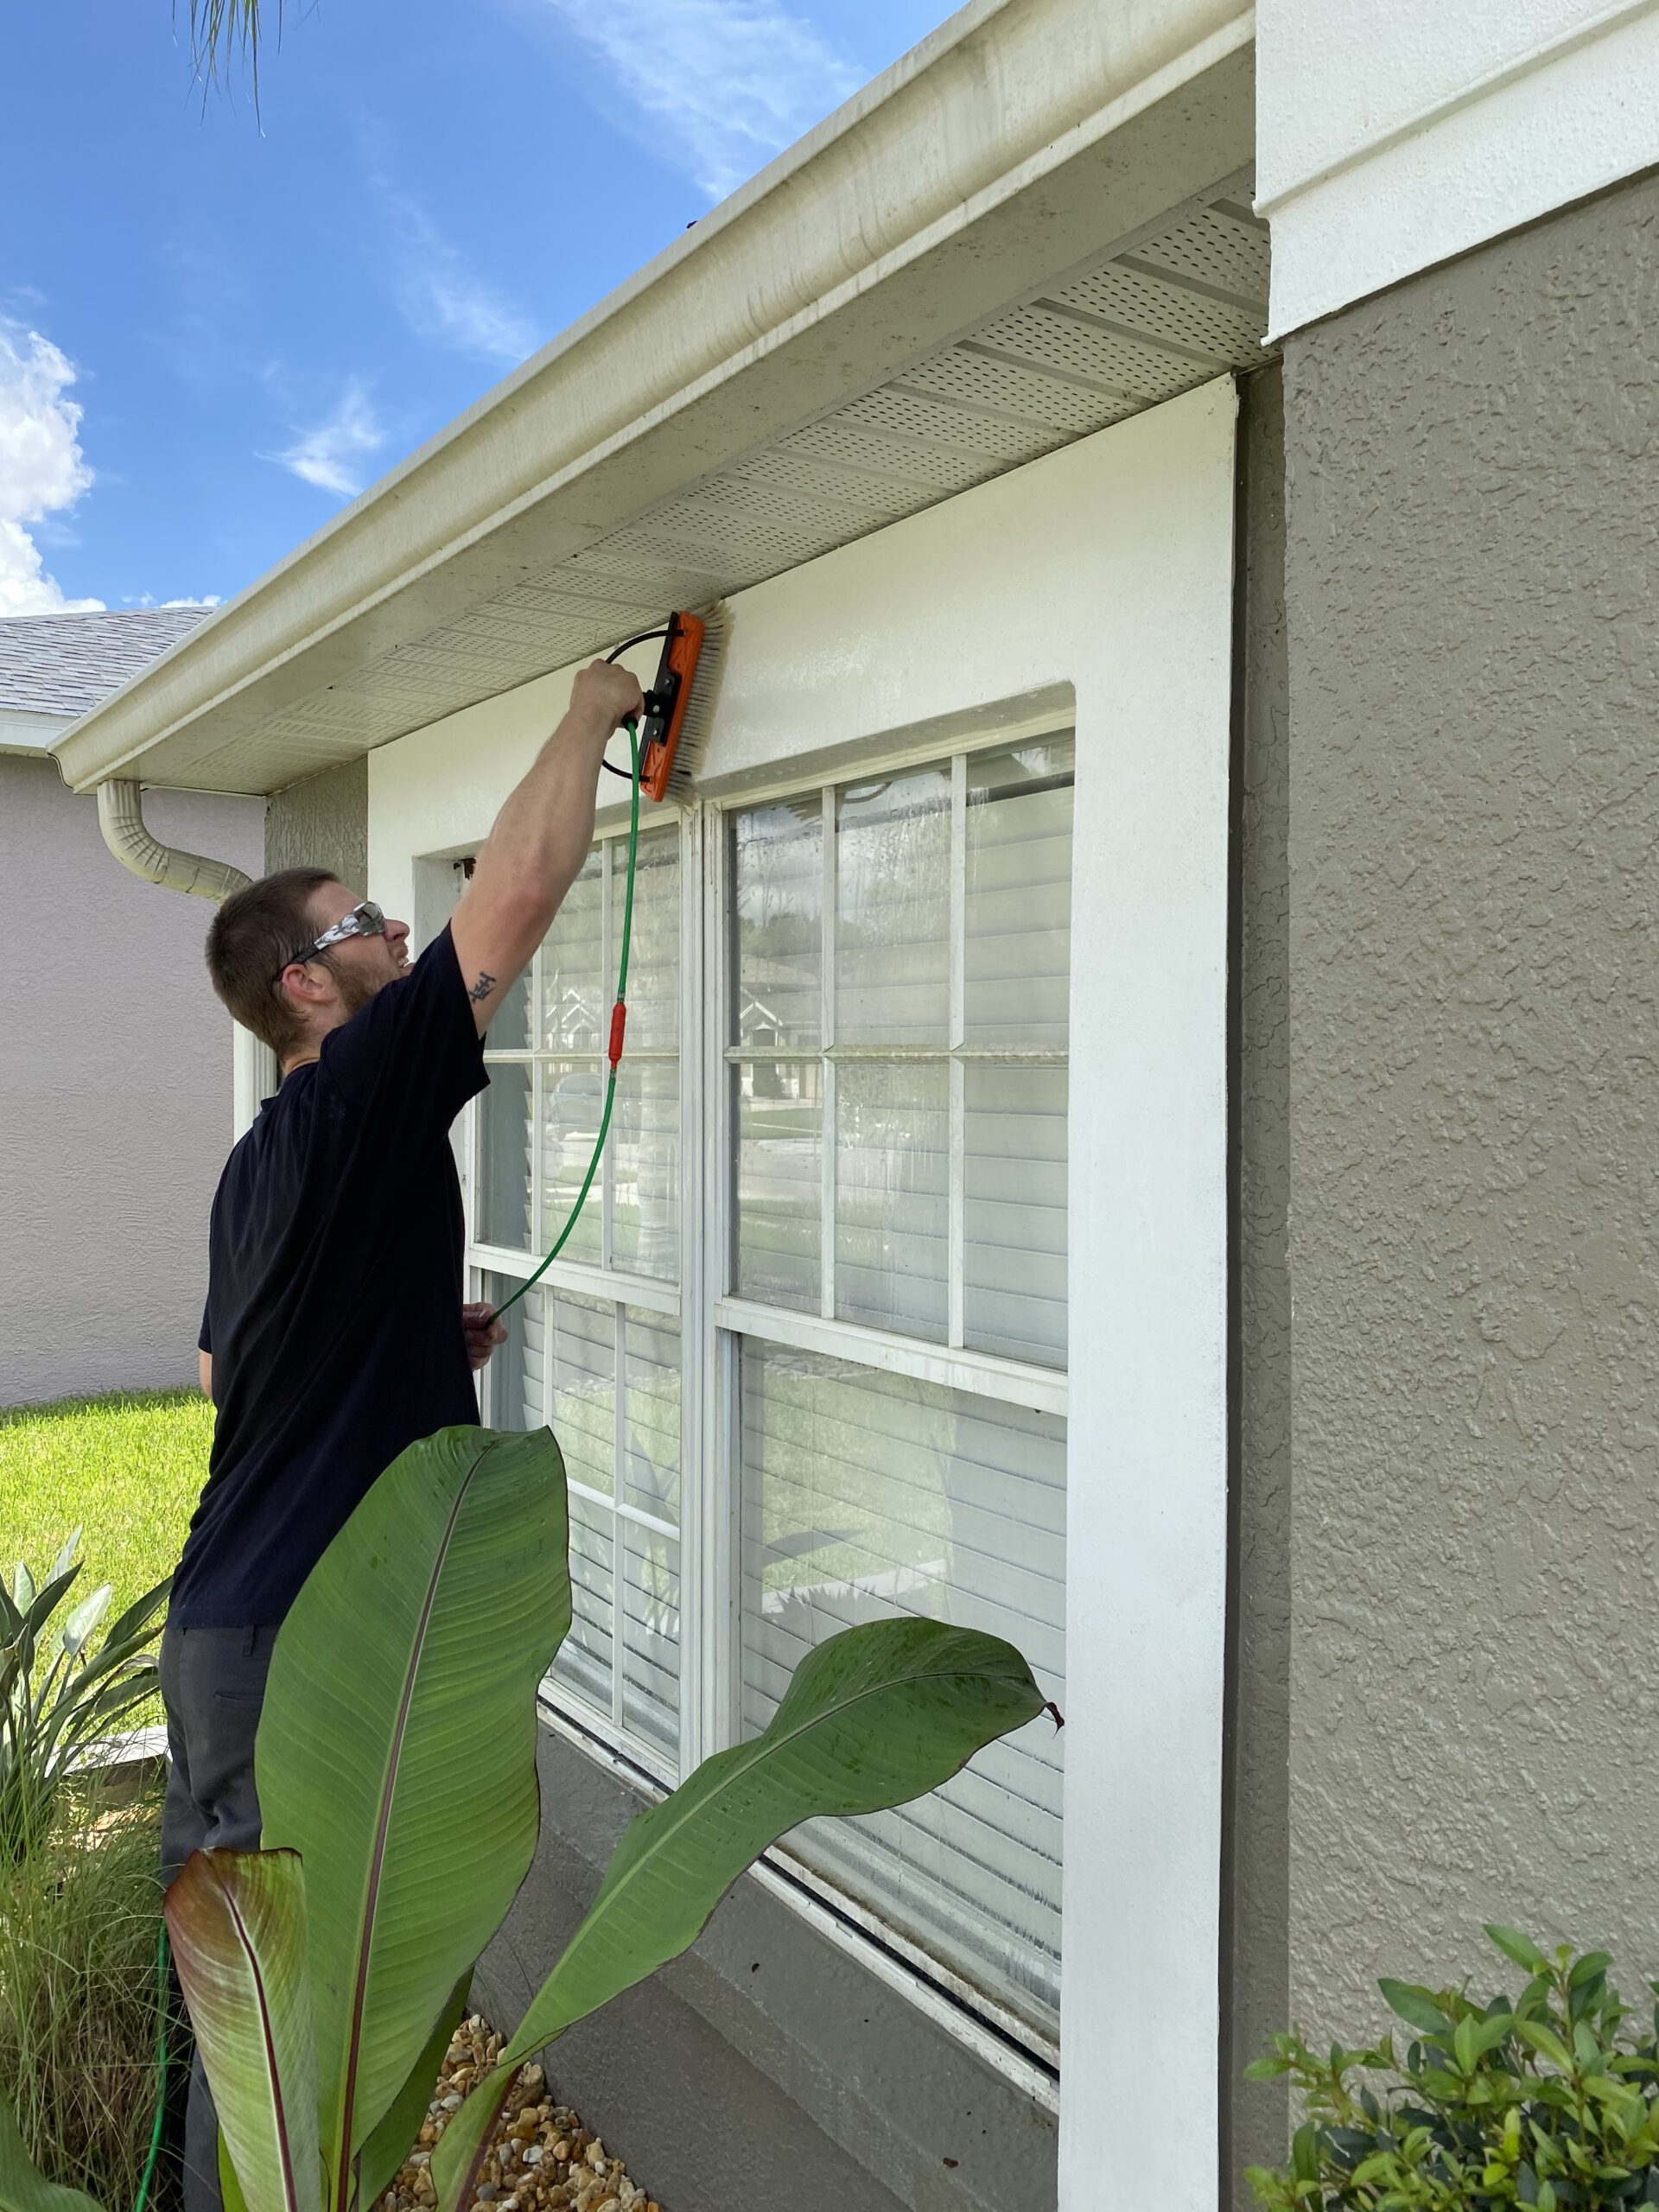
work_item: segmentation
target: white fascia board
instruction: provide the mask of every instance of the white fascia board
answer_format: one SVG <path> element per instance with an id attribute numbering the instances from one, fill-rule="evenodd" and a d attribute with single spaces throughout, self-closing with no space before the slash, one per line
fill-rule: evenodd
<path id="1" fill-rule="evenodd" d="M 1059 268 L 1147 222 L 1251 157 L 1253 10 L 1230 0 L 976 0 L 272 569 L 77 724 L 59 754 L 78 790 L 121 773 L 166 784 L 166 757 L 145 758 L 169 735 L 213 716 L 215 733 L 231 738 L 647 512 L 653 505 L 866 390 Z"/>
<path id="2" fill-rule="evenodd" d="M 0 755 L 38 757 L 50 753 L 60 734 L 73 726 L 74 715 L 17 709 L 0 708 Z"/>
<path id="3" fill-rule="evenodd" d="M 1273 251 L 1269 336 L 1272 340 L 1659 162 L 1659 0 L 1476 0 L 1453 10 L 1440 0 L 1262 0 L 1259 10 L 1257 212 L 1270 221 Z"/>

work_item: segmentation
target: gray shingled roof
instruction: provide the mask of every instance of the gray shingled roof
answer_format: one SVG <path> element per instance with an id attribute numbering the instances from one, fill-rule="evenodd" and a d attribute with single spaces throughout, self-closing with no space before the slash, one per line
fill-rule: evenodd
<path id="1" fill-rule="evenodd" d="M 0 619 L 0 709 L 78 715 L 115 690 L 202 620 L 209 610 L 202 607 L 156 608 Z"/>

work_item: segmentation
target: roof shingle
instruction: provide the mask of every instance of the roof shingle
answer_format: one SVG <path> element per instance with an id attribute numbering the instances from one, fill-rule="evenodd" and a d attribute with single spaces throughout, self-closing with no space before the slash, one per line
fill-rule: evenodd
<path id="1" fill-rule="evenodd" d="M 201 621 L 211 609 L 193 607 L 147 608 L 0 619 L 0 709 L 79 715 L 115 690 Z"/>

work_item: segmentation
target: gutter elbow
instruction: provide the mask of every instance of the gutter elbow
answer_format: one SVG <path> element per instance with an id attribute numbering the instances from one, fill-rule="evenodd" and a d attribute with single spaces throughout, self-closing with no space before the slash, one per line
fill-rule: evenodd
<path id="1" fill-rule="evenodd" d="M 122 865 L 143 880 L 174 890 L 220 902 L 252 881 L 245 873 L 234 866 L 162 844 L 150 834 L 143 823 L 141 787 L 137 780 L 108 779 L 98 786 L 97 801 L 100 829 L 107 847 Z"/>

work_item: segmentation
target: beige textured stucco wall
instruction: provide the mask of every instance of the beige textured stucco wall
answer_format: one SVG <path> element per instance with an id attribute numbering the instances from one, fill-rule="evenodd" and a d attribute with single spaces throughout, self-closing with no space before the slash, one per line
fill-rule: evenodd
<path id="1" fill-rule="evenodd" d="M 1483 1919 L 1612 1947 L 1630 1983 L 1659 1963 L 1653 1867 L 1659 1810 L 1656 1409 L 1659 1408 L 1659 1151 L 1655 1128 L 1659 1017 L 1653 919 L 1659 899 L 1659 180 L 1649 178 L 1493 245 L 1287 343 L 1287 601 L 1293 721 L 1291 978 L 1294 1466 L 1291 1904 L 1293 2003 L 1307 2028 L 1351 2035 L 1380 2014 L 1375 1976 L 1494 1978 Z"/>
<path id="2" fill-rule="evenodd" d="M 232 1035 L 207 981 L 201 953 L 211 905 L 141 882 L 117 863 L 100 838 L 94 800 L 69 794 L 52 761 L 0 756 L 0 918 L 6 938 L 0 985 L 0 1407 L 118 1387 L 152 1387 L 194 1381 L 212 1194 L 232 1135 Z M 257 800 L 155 792 L 146 797 L 146 822 L 159 837 L 258 872 L 264 806 Z"/>
<path id="3" fill-rule="evenodd" d="M 270 872 L 297 866 L 328 867 L 348 888 L 367 893 L 367 762 L 366 754 L 293 785 L 269 800 L 265 830 L 265 868 Z"/>

